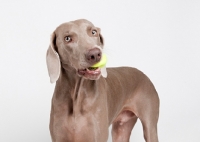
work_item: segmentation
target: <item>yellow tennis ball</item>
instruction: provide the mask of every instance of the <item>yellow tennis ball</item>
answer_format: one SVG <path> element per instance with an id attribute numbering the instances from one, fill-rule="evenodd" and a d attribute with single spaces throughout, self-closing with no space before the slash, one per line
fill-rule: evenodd
<path id="1" fill-rule="evenodd" d="M 100 61 L 92 66 L 93 67 L 100 67 L 101 68 L 105 66 L 107 62 L 107 56 L 104 54 L 103 54 Z"/>

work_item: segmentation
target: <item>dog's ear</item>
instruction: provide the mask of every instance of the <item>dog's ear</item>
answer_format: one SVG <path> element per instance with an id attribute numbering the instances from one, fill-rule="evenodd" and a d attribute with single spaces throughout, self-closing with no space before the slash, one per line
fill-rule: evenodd
<path id="1" fill-rule="evenodd" d="M 101 33 L 101 29 L 97 27 L 99 34 L 99 40 L 102 46 L 104 46 L 104 39 Z"/>
<path id="2" fill-rule="evenodd" d="M 60 61 L 60 59 L 58 53 L 57 54 L 55 47 L 56 49 L 56 36 L 54 32 L 51 37 L 50 44 L 50 45 L 47 51 L 46 58 L 47 67 L 50 79 L 50 82 L 53 83 L 57 81 L 59 77 L 61 68 Z"/>
<path id="3" fill-rule="evenodd" d="M 101 45 L 102 44 L 103 47 L 104 45 L 104 39 L 101 33 L 99 34 L 100 40 Z"/>

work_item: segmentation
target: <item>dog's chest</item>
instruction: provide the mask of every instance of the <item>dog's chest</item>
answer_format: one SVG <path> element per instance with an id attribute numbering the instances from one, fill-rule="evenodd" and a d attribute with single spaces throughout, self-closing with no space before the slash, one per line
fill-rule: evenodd
<path id="1" fill-rule="evenodd" d="M 95 138 L 95 135 L 96 136 L 100 134 L 102 127 L 100 126 L 101 122 L 101 114 L 102 110 L 98 108 L 97 107 L 96 111 L 92 111 L 88 112 L 87 110 L 91 107 L 88 106 L 84 109 L 78 109 L 74 108 L 74 112 L 72 113 L 68 113 L 70 112 L 64 113 L 65 112 L 59 113 L 57 112 L 52 115 L 54 115 L 53 118 L 54 118 L 52 121 L 53 127 L 62 135 L 63 133 L 63 137 L 67 137 L 72 139 L 76 141 L 82 141 L 83 139 L 84 138 L 87 142 L 87 140 L 96 141 Z M 94 136 L 94 137 L 92 137 L 90 136 Z"/>

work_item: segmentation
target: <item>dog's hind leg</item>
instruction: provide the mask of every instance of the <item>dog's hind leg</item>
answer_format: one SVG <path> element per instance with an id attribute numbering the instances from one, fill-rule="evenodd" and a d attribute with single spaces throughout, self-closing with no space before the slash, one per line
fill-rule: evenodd
<path id="1" fill-rule="evenodd" d="M 152 101 L 152 103 L 148 103 L 148 99 L 144 99 L 146 100 L 143 100 L 143 102 L 140 107 L 137 111 L 137 115 L 138 117 L 141 121 L 143 128 L 144 137 L 146 141 L 147 142 L 158 142 L 157 127 L 158 118 L 159 112 L 159 106 L 158 108 L 159 103 L 154 100 L 154 104 Z"/>
<path id="2" fill-rule="evenodd" d="M 150 118 L 144 118 L 146 119 L 141 119 L 142 125 L 143 127 L 144 137 L 146 141 L 147 142 L 158 142 L 157 129 L 157 121 L 153 120 Z"/>

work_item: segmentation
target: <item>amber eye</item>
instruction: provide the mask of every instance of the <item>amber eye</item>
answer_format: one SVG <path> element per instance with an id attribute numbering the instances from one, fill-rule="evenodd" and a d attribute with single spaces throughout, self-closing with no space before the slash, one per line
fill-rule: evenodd
<path id="1" fill-rule="evenodd" d="M 92 34 L 95 35 L 97 34 L 97 31 L 96 30 L 92 30 Z"/>
<path id="2" fill-rule="evenodd" d="M 70 36 L 66 36 L 65 39 L 65 41 L 70 42 L 72 40 Z"/>

